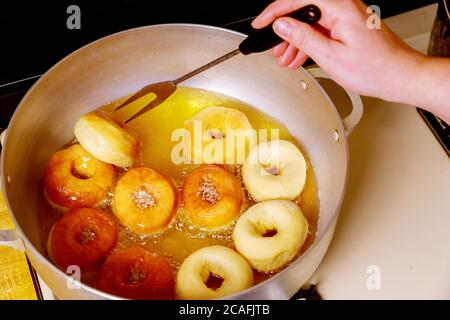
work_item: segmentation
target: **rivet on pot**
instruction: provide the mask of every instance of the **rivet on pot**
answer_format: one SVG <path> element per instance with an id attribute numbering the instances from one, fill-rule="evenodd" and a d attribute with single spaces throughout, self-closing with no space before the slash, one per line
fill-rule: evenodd
<path id="1" fill-rule="evenodd" d="M 338 131 L 336 129 L 333 133 L 333 139 L 337 142 L 341 141 L 340 140 L 340 136 Z"/>
<path id="2" fill-rule="evenodd" d="M 9 186 L 11 182 L 11 177 L 8 175 L 7 174 L 6 181 Z"/>
<path id="3" fill-rule="evenodd" d="M 300 82 L 301 88 L 305 91 L 309 90 L 308 89 L 308 86 L 305 81 L 301 80 Z"/>

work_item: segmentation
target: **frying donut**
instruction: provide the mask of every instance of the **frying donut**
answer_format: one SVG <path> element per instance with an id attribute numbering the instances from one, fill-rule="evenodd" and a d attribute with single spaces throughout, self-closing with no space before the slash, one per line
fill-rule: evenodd
<path id="1" fill-rule="evenodd" d="M 233 220 L 239 216 L 244 201 L 242 188 L 237 178 L 230 172 L 220 165 L 201 165 L 189 174 L 184 184 L 182 192 L 182 199 L 184 214 L 187 219 L 193 224 L 200 228 L 215 229 L 229 225 Z"/>
<path id="2" fill-rule="evenodd" d="M 165 299 L 173 299 L 175 284 L 173 270 L 165 258 L 158 254 L 139 247 L 132 247 L 132 248 L 117 250 L 112 253 L 106 260 L 99 271 L 97 288 L 106 292 L 119 296 L 131 299 L 146 299 L 150 300 Z"/>
<path id="3" fill-rule="evenodd" d="M 128 227 L 134 232 L 141 235 L 156 233 L 165 229 L 173 218 L 177 204 L 177 194 L 174 186 L 168 178 L 158 171 L 148 167 L 138 167 L 130 170 L 119 180 L 116 186 L 113 199 L 113 212 L 119 219 L 122 225 Z"/>
<path id="4" fill-rule="evenodd" d="M 245 162 L 245 156 L 251 143 L 251 138 L 253 133 L 251 125 L 246 115 L 242 112 L 235 109 L 218 106 L 213 106 L 202 110 L 193 116 L 186 124 L 186 132 L 185 141 L 187 150 L 189 150 L 192 162 L 198 164 L 202 163 L 209 164 L 241 164 Z M 203 138 L 201 144 L 197 146 L 195 142 L 191 143 L 191 138 L 199 134 Z M 227 149 L 233 145 L 233 150 Z"/>
<path id="5" fill-rule="evenodd" d="M 117 123 L 103 110 L 98 110 L 84 115 L 76 123 L 74 129 L 75 136 L 81 145 L 89 152 L 97 158 L 107 163 L 113 164 L 119 167 L 129 167 L 133 165 L 139 153 L 139 143 L 136 138 Z"/>
<path id="6" fill-rule="evenodd" d="M 94 270 L 100 266 L 116 244 L 118 236 L 118 227 L 116 222 L 110 217 L 98 209 L 83 207 L 71 209 L 60 218 L 54 225 L 51 230 L 47 244 L 47 250 L 52 260 L 65 271 L 69 265 L 78 265 L 83 273 Z"/>
<path id="7" fill-rule="evenodd" d="M 43 176 L 44 192 L 49 203 L 54 207 L 58 209 L 65 210 L 76 207 L 87 206 L 94 206 L 99 203 L 114 186 L 116 173 L 115 167 L 96 159 L 90 154 L 79 144 L 75 144 L 71 146 L 55 153 L 48 162 Z"/>
<path id="8" fill-rule="evenodd" d="M 264 142 L 252 148 L 247 159 L 247 163 L 242 166 L 242 176 L 244 184 L 252 197 L 257 201 L 262 201 L 276 199 L 281 199 L 294 200 L 299 196 L 303 189 L 306 181 L 307 165 L 303 155 L 297 147 L 291 142 L 284 140 L 275 140 L 268 142 Z"/>
<path id="9" fill-rule="evenodd" d="M 247 259 L 252 267 L 259 271 L 266 272 L 277 270 L 293 259 L 298 253 L 305 242 L 308 232 L 308 222 L 297 205 L 290 201 L 286 200 L 271 200 L 256 204 L 248 209 L 239 219 L 233 232 L 233 239 L 236 249 L 241 255 Z"/>
<path id="10" fill-rule="evenodd" d="M 179 299 L 214 299 L 229 295 L 243 290 L 253 285 L 253 273 L 246 260 L 233 250 L 227 247 L 221 246 L 209 246 L 196 251 L 185 260 L 178 271 L 176 289 L 176 294 Z"/>

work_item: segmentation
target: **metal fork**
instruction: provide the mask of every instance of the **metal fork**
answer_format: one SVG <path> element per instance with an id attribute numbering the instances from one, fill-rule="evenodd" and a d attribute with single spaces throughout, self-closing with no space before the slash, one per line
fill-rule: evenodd
<path id="1" fill-rule="evenodd" d="M 178 84 L 188 79 L 241 53 L 247 55 L 253 53 L 262 52 L 267 50 L 284 41 L 276 35 L 272 28 L 272 24 L 264 28 L 258 29 L 241 42 L 238 48 L 172 81 L 165 81 L 151 84 L 144 87 L 137 92 L 116 108 L 115 111 L 120 109 L 146 95 L 152 93 L 156 94 L 156 98 L 149 103 L 127 120 L 124 122 L 127 123 L 154 108 L 162 103 L 171 96 L 176 89 Z M 321 17 L 321 11 L 316 5 L 308 5 L 286 16 L 294 18 L 308 24 L 312 25 L 318 22 Z"/>

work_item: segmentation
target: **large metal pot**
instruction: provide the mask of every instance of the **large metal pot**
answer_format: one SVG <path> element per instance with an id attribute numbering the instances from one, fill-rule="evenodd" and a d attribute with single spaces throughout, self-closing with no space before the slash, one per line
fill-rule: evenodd
<path id="1" fill-rule="evenodd" d="M 64 299 L 112 299 L 116 297 L 83 284 L 78 290 L 66 285 L 69 277 L 50 262 L 46 257 L 40 234 L 36 208 L 37 193 L 45 164 L 53 153 L 73 138 L 73 126 L 81 115 L 101 105 L 136 91 L 146 84 L 177 77 L 237 47 L 244 35 L 227 30 L 207 26 L 179 24 L 144 27 L 114 34 L 86 46 L 68 56 L 48 71 L 30 90 L 21 102 L 10 122 L 2 154 L 2 167 L 3 187 L 8 206 L 17 227 L 17 233 L 33 266 L 57 297 Z M 250 56 L 238 56 L 188 81 L 186 85 L 223 93 L 240 99 L 283 122 L 294 136 L 302 143 L 314 166 L 319 189 L 320 205 L 320 217 L 316 241 L 304 255 L 279 274 L 261 284 L 227 298 L 242 299 L 285 299 L 290 297 L 308 280 L 319 264 L 329 246 L 335 227 L 346 186 L 348 169 L 348 155 L 347 136 L 362 116 L 362 105 L 359 96 L 350 95 L 354 109 L 348 118 L 342 121 L 332 102 L 315 79 L 304 69 L 294 72 L 282 70 L 267 53 Z M 3 232 L 0 236 L 11 239 L 12 232 Z"/>

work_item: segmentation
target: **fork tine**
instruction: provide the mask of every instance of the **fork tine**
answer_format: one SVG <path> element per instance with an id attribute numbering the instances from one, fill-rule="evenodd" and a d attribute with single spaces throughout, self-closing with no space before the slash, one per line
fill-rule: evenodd
<path id="1" fill-rule="evenodd" d="M 141 109 L 141 110 L 136 113 L 131 117 L 127 120 L 126 119 L 125 124 L 136 118 L 141 115 L 154 108 L 164 102 L 168 97 L 162 98 L 161 98 L 157 96 L 157 97 L 148 104 Z"/>
<path id="2" fill-rule="evenodd" d="M 115 109 L 115 111 L 117 111 L 122 108 L 131 103 L 148 94 L 152 92 L 153 92 L 153 84 L 152 84 L 144 87 L 136 93 L 134 94 L 124 102 Z"/>

